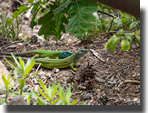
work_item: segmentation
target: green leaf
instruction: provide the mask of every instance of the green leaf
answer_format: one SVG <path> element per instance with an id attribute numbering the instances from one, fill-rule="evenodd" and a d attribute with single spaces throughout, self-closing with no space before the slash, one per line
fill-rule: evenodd
<path id="1" fill-rule="evenodd" d="M 55 27 L 55 23 L 52 19 L 53 15 L 54 17 L 53 13 L 49 13 L 45 15 L 38 20 L 38 24 L 41 25 L 42 25 L 38 33 L 38 35 L 49 35 L 52 33 L 50 32 L 55 30 L 54 25 Z"/>
<path id="2" fill-rule="evenodd" d="M 140 43 L 140 36 L 135 36 L 135 41 L 138 43 Z"/>
<path id="3" fill-rule="evenodd" d="M 5 85 L 5 88 L 8 89 L 8 83 L 6 79 L 4 73 L 2 76 L 2 79 Z"/>
<path id="4" fill-rule="evenodd" d="M 51 105 L 55 105 L 53 104 L 60 100 L 60 96 L 59 98 L 55 100 L 51 103 Z"/>
<path id="5" fill-rule="evenodd" d="M 64 103 L 65 101 L 65 95 L 63 90 L 60 84 L 59 85 L 59 91 L 57 91 L 57 93 L 62 100 Z"/>
<path id="6" fill-rule="evenodd" d="M 13 68 L 16 69 L 15 65 L 14 67 L 4 56 L 5 61 Z"/>
<path id="7" fill-rule="evenodd" d="M 34 73 L 30 76 L 27 78 L 25 79 L 27 80 L 34 76 L 38 74 L 40 72 L 35 72 L 37 73 Z"/>
<path id="8" fill-rule="evenodd" d="M 51 98 L 50 100 L 50 97 L 46 96 L 41 90 L 38 86 L 38 90 L 40 94 L 50 102 Z"/>
<path id="9" fill-rule="evenodd" d="M 47 105 L 41 98 L 37 98 L 38 105 Z"/>
<path id="10" fill-rule="evenodd" d="M 22 57 L 19 57 L 19 61 L 22 68 L 21 67 L 22 70 L 22 74 L 24 71 L 24 61 L 20 58 Z"/>
<path id="11" fill-rule="evenodd" d="M 127 19 L 123 17 L 122 19 L 121 17 L 121 19 L 124 24 L 128 23 Z"/>
<path id="12" fill-rule="evenodd" d="M 25 6 L 22 6 L 18 7 L 16 11 L 13 13 L 12 17 L 13 19 L 18 17 L 18 15 L 19 15 L 25 11 L 31 8 L 26 6 Z"/>
<path id="13" fill-rule="evenodd" d="M 29 86 L 25 85 L 24 86 L 22 90 L 24 92 L 28 87 Z"/>
<path id="14" fill-rule="evenodd" d="M 13 72 L 15 76 L 15 78 L 16 80 L 18 76 L 18 72 L 15 68 Z"/>
<path id="15" fill-rule="evenodd" d="M 32 8 L 31 13 L 33 13 L 33 16 L 30 24 L 30 26 L 33 29 L 33 28 L 37 23 L 35 22 L 35 18 L 39 10 L 40 10 L 40 7 L 39 6 L 40 6 L 41 3 L 41 1 L 38 1 L 37 3 L 34 4 L 34 7 Z M 39 8 L 38 8 L 39 7 Z"/>
<path id="16" fill-rule="evenodd" d="M 30 105 L 30 101 L 32 96 L 31 94 L 27 96 L 26 97 L 27 101 L 27 105 Z M 24 97 L 24 99 L 25 99 L 25 98 Z"/>
<path id="17" fill-rule="evenodd" d="M 12 24 L 12 19 L 8 18 L 6 21 L 6 28 L 11 22 Z"/>
<path id="18" fill-rule="evenodd" d="M 71 86 L 70 84 L 66 94 L 66 100 L 68 104 L 70 103 L 71 91 Z"/>
<path id="19" fill-rule="evenodd" d="M 77 103 L 78 101 L 79 100 L 74 100 L 74 101 L 69 104 L 69 105 L 73 105 Z"/>
<path id="20" fill-rule="evenodd" d="M 130 49 L 130 44 L 128 40 L 122 40 L 121 43 L 121 50 L 124 51 L 125 50 L 126 51 Z"/>
<path id="21" fill-rule="evenodd" d="M 20 79 L 19 77 L 18 81 L 21 88 L 25 87 L 24 86 L 25 80 L 24 79 Z"/>
<path id="22" fill-rule="evenodd" d="M 31 88 L 30 87 L 31 94 L 34 99 L 37 100 L 38 97 L 39 99 L 39 95 L 36 93 L 38 92 L 36 92 Z"/>
<path id="23" fill-rule="evenodd" d="M 19 69 L 23 69 L 22 68 L 20 64 L 16 58 L 13 54 L 12 52 L 11 54 L 12 56 Z"/>
<path id="24" fill-rule="evenodd" d="M 33 59 L 34 58 L 29 58 L 27 61 L 26 66 L 25 64 L 25 69 L 30 65 Z"/>
<path id="25" fill-rule="evenodd" d="M 30 64 L 29 66 L 25 67 L 24 77 L 29 73 L 34 65 L 35 61 L 34 59 L 33 59 Z"/>
<path id="26" fill-rule="evenodd" d="M 11 74 L 11 72 L 10 70 L 8 77 L 7 75 L 7 80 L 5 77 L 4 73 L 2 73 L 2 79 L 5 85 L 5 87 L 8 91 L 9 89 L 10 82 L 14 79 L 14 77 L 12 78 L 11 79 L 10 81 Z"/>
<path id="27" fill-rule="evenodd" d="M 119 38 L 115 35 L 113 35 L 108 41 L 105 46 L 105 48 L 107 48 L 113 52 L 115 50 L 118 39 Z"/>
<path id="28" fill-rule="evenodd" d="M 28 2 L 32 4 L 34 1 L 35 0 L 28 0 Z"/>
<path id="29" fill-rule="evenodd" d="M 130 29 L 132 29 L 138 26 L 139 21 L 135 21 L 130 24 Z"/>
<path id="30" fill-rule="evenodd" d="M 121 19 L 124 24 L 125 22 L 125 24 L 130 22 L 136 20 L 135 17 L 129 14 L 121 12 L 120 10 L 119 12 L 122 18 Z"/>
<path id="31" fill-rule="evenodd" d="M 66 32 L 69 32 L 71 36 L 72 35 L 73 35 L 79 38 L 89 30 L 91 30 L 93 27 L 92 22 L 95 22 L 96 19 L 95 16 L 92 15 L 93 12 L 97 11 L 97 7 L 87 6 L 82 6 L 75 4 L 76 5 L 72 5 L 70 8 L 68 13 L 73 16 L 70 19 L 70 20 L 67 25 Z"/>
<path id="32" fill-rule="evenodd" d="M 126 35 L 125 39 L 126 38 L 130 40 L 130 42 L 131 44 L 133 40 L 131 36 L 127 35 Z"/>
<path id="33" fill-rule="evenodd" d="M 57 90 L 58 85 L 54 87 L 51 93 L 51 99 L 53 99 Z"/>
<path id="34" fill-rule="evenodd" d="M 39 78 L 38 80 L 40 85 L 48 97 L 50 98 L 50 96 L 48 92 L 48 90 L 44 84 Z"/>
<path id="35" fill-rule="evenodd" d="M 62 21 L 63 18 L 65 17 L 63 13 L 61 12 L 55 11 L 54 13 L 54 17 L 51 19 L 55 21 L 55 25 L 58 32 L 60 29 L 61 24 L 63 24 Z"/>
<path id="36" fill-rule="evenodd" d="M 84 100 L 82 100 L 82 105 L 86 105 L 86 103 L 87 101 L 84 102 Z"/>
<path id="37" fill-rule="evenodd" d="M 57 91 L 57 93 L 62 101 L 65 102 L 65 98 L 64 100 L 63 95 L 60 95 L 62 94 Z"/>
<path id="38" fill-rule="evenodd" d="M 14 75 L 9 82 L 10 85 L 11 81 L 14 79 Z M 9 72 L 9 74 L 10 74 L 10 73 Z"/>
<path id="39" fill-rule="evenodd" d="M 52 84 L 52 88 L 54 88 L 56 85 L 56 80 L 54 80 Z"/>
<path id="40" fill-rule="evenodd" d="M 41 1 L 36 2 L 33 6 L 34 6 L 31 11 L 31 13 L 35 13 L 38 9 L 39 5 L 40 7 Z"/>
<path id="41" fill-rule="evenodd" d="M 122 36 L 124 34 L 124 30 L 122 29 L 120 29 L 116 34 L 116 36 Z"/>

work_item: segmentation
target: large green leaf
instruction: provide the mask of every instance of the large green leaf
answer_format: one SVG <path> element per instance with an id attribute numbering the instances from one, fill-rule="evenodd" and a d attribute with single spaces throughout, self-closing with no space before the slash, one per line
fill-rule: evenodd
<path id="1" fill-rule="evenodd" d="M 57 30 L 58 31 L 62 30 L 60 29 L 62 25 L 63 27 L 63 31 L 65 29 L 63 23 L 66 19 L 66 17 L 65 17 L 63 12 L 61 11 L 55 11 L 54 14 L 54 18 L 53 16 L 52 20 L 55 21 L 55 26 Z M 67 22 L 68 22 L 68 21 L 67 20 Z"/>
<path id="2" fill-rule="evenodd" d="M 118 39 L 119 38 L 115 35 L 113 35 L 108 41 L 105 46 L 105 48 L 107 48 L 113 52 L 115 50 Z"/>
<path id="3" fill-rule="evenodd" d="M 71 1 L 66 4 L 67 5 L 62 5 L 62 4 L 60 5 L 59 2 L 56 1 L 51 3 L 53 3 L 53 5 L 50 5 L 51 10 L 55 10 L 56 8 L 60 6 L 61 7 L 60 8 L 52 13 L 50 12 L 45 15 L 38 20 L 38 24 L 42 25 L 42 26 L 39 31 L 38 34 L 41 35 L 55 35 L 56 37 L 56 38 L 60 39 L 61 37 L 61 32 L 65 32 L 65 28 L 63 24 L 63 23 L 67 24 L 68 22 L 68 18 L 66 18 L 64 14 L 65 14 L 64 11 L 71 2 Z"/>
<path id="4" fill-rule="evenodd" d="M 45 15 L 38 20 L 38 24 L 41 25 L 42 25 L 42 26 L 39 31 L 38 34 L 41 35 L 51 35 L 51 31 L 54 31 L 55 29 L 55 21 L 52 20 L 53 15 L 54 17 L 53 13 L 49 13 Z"/>
<path id="5" fill-rule="evenodd" d="M 34 0 L 28 0 L 29 3 L 33 3 Z"/>
<path id="6" fill-rule="evenodd" d="M 121 29 L 115 34 L 118 36 L 122 36 L 124 34 L 124 30 L 122 29 Z"/>
<path id="7" fill-rule="evenodd" d="M 41 1 L 40 1 L 36 3 L 35 2 L 33 9 L 32 7 L 31 13 L 33 13 L 32 19 L 30 25 L 32 29 L 33 29 L 33 28 L 37 23 L 36 21 L 35 23 L 35 18 L 40 8 L 39 5 L 40 7 Z"/>
<path id="8" fill-rule="evenodd" d="M 73 5 L 72 4 L 71 8 L 70 8 L 68 13 L 72 15 L 72 16 L 69 22 L 68 21 L 66 32 L 69 32 L 71 36 L 72 35 L 75 35 L 76 37 L 80 37 L 87 32 L 87 31 L 92 29 L 93 27 L 92 22 L 94 22 L 96 18 L 91 14 L 96 11 L 97 11 L 97 7 L 87 6 L 80 6 L 77 4 Z"/>
<path id="9" fill-rule="evenodd" d="M 127 40 L 122 40 L 121 43 L 121 50 L 124 51 L 125 50 L 126 51 L 130 49 L 130 42 Z"/>
<path id="10" fill-rule="evenodd" d="M 132 38 L 135 33 L 129 33 L 125 35 L 125 38 L 129 39 L 131 44 L 133 40 Z"/>
<path id="11" fill-rule="evenodd" d="M 12 16 L 13 20 L 14 18 L 18 18 L 16 17 L 25 11 L 31 8 L 26 6 L 21 6 L 19 7 L 18 7 L 16 11 L 15 11 Z"/>
<path id="12" fill-rule="evenodd" d="M 140 43 L 140 36 L 135 36 L 135 41 L 138 43 Z"/>
<path id="13" fill-rule="evenodd" d="M 132 29 L 138 26 L 139 22 L 140 21 L 135 21 L 130 24 L 130 29 Z"/>
<path id="14" fill-rule="evenodd" d="M 24 86 L 25 80 L 20 78 L 19 77 L 18 81 L 21 88 L 25 87 Z"/>

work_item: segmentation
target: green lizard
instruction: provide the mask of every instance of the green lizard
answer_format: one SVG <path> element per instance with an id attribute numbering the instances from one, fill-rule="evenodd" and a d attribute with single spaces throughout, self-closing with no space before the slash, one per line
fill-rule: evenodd
<path id="1" fill-rule="evenodd" d="M 24 52 L 18 53 L 14 53 L 15 56 L 21 56 L 34 55 L 38 54 L 38 57 L 46 58 L 44 57 L 53 58 L 58 58 L 62 59 L 67 57 L 73 54 L 72 53 L 71 51 L 54 51 L 44 50 L 38 49 L 36 50 L 32 50 Z M 9 53 L 0 53 L 0 55 L 12 55 Z"/>
<path id="2" fill-rule="evenodd" d="M 81 49 L 79 50 L 70 56 L 66 58 L 62 59 L 56 59 L 42 58 L 34 58 L 35 62 L 35 66 L 41 65 L 39 66 L 44 67 L 49 69 L 58 68 L 65 68 L 70 67 L 74 70 L 78 70 L 77 69 L 73 67 L 79 60 L 81 57 L 85 55 L 88 51 L 87 49 Z M 28 58 L 24 57 L 20 57 L 24 60 L 28 60 Z M 16 58 L 18 58 L 17 56 Z"/>

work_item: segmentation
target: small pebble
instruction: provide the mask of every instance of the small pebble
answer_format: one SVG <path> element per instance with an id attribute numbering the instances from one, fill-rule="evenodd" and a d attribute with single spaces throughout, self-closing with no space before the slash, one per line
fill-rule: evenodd
<path id="1" fill-rule="evenodd" d="M 54 68 L 53 71 L 54 73 L 58 73 L 60 70 L 56 68 Z"/>
<path id="2" fill-rule="evenodd" d="M 101 49 L 99 50 L 101 54 L 107 54 L 108 52 L 108 50 L 106 49 Z"/>
<path id="3" fill-rule="evenodd" d="M 137 48 L 136 44 L 134 44 L 130 46 L 134 49 Z"/>

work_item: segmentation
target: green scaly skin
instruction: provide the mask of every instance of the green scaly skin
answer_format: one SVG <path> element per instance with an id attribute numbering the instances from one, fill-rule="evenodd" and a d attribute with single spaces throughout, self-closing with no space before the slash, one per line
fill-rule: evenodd
<path id="1" fill-rule="evenodd" d="M 81 49 L 79 50 L 70 56 L 64 59 L 56 59 L 42 58 L 34 58 L 35 62 L 36 67 L 37 66 L 40 65 L 40 67 L 44 67 L 50 69 L 57 68 L 61 69 L 59 68 L 66 68 L 70 67 L 74 70 L 78 70 L 77 69 L 73 67 L 79 60 L 79 59 L 85 55 L 88 51 L 87 49 Z M 24 60 L 28 60 L 28 58 L 24 57 L 20 57 Z M 17 56 L 16 58 L 18 58 Z"/>
<path id="2" fill-rule="evenodd" d="M 37 57 L 38 57 L 47 58 L 45 57 L 51 58 L 55 58 L 53 59 L 58 58 L 62 59 L 67 57 L 73 54 L 72 53 L 71 51 L 55 51 L 43 50 L 37 49 L 39 50 L 32 50 L 24 52 L 18 53 L 14 53 L 15 56 L 25 56 L 32 55 L 30 56 L 37 55 Z M 2 55 L 12 55 L 9 53 L 0 53 Z"/>

